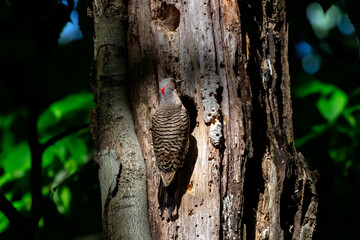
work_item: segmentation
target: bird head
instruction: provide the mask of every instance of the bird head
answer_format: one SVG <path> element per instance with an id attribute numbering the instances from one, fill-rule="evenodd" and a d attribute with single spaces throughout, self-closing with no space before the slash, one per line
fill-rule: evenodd
<path id="1" fill-rule="evenodd" d="M 159 84 L 159 91 L 160 103 L 170 103 L 175 101 L 177 96 L 176 87 L 176 83 L 182 81 L 180 80 L 176 80 L 172 78 L 164 78 L 166 79 L 162 79 Z"/>

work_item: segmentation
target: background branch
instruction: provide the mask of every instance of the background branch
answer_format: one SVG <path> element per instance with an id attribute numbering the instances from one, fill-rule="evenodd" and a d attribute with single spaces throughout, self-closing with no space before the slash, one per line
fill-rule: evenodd
<path id="1" fill-rule="evenodd" d="M 48 141 L 41 145 L 43 151 L 47 148 L 63 138 L 66 137 L 71 134 L 78 132 L 78 131 L 89 127 L 89 124 L 83 124 L 78 126 L 72 127 L 59 134 L 54 136 L 48 140 Z"/>
<path id="2" fill-rule="evenodd" d="M 28 141 L 30 149 L 31 155 L 30 185 L 30 190 L 32 198 L 31 213 L 31 224 L 32 236 L 34 236 L 38 228 L 38 223 L 40 219 L 41 215 L 42 191 L 41 193 L 42 179 L 42 149 L 41 145 L 38 140 L 37 124 L 38 116 L 38 112 L 32 107 L 29 108 L 29 113 L 27 121 L 28 137 Z"/>
<path id="3" fill-rule="evenodd" d="M 31 231 L 29 227 L 30 226 L 27 221 L 17 210 L 13 205 L 4 195 L 0 193 L 0 211 L 7 217 L 10 222 L 10 224 L 18 231 L 16 231 L 20 236 L 23 239 L 29 239 L 29 234 Z"/>

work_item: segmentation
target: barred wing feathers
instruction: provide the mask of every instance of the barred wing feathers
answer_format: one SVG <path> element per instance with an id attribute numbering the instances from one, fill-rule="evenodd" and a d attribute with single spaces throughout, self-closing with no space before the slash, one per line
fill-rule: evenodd
<path id="1" fill-rule="evenodd" d="M 177 170 L 182 166 L 189 147 L 189 117 L 187 112 L 185 109 L 178 106 L 172 106 L 168 107 L 159 107 L 155 113 L 152 120 L 152 133 L 156 162 L 161 174 L 162 179 L 165 187 L 168 187 L 171 183 Z"/>

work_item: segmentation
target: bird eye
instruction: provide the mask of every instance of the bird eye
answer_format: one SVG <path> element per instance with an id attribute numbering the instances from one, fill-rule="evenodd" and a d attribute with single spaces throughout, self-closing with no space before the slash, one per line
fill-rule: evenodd
<path id="1" fill-rule="evenodd" d="M 175 79 L 172 78 L 170 82 L 170 86 L 171 90 L 175 90 Z"/>

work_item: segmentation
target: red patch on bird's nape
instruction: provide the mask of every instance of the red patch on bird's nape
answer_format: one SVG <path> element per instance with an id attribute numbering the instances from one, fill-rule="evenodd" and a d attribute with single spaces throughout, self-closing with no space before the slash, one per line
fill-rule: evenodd
<path id="1" fill-rule="evenodd" d="M 166 84 L 164 87 L 165 88 L 160 89 L 159 87 L 159 89 L 161 92 L 164 98 L 165 96 L 165 90 L 167 86 Z"/>

